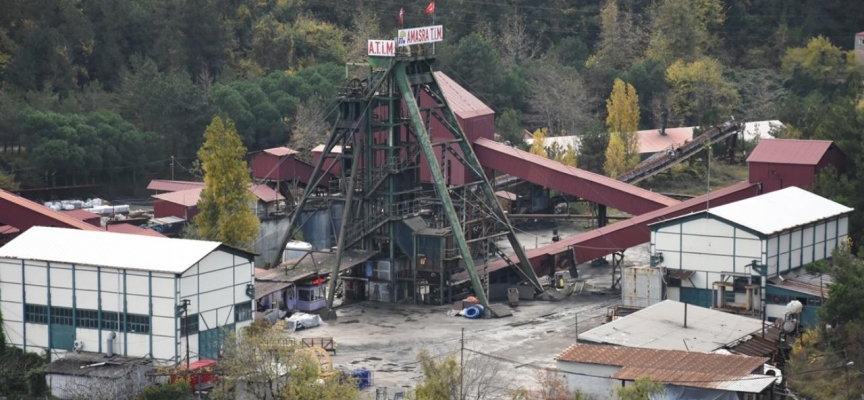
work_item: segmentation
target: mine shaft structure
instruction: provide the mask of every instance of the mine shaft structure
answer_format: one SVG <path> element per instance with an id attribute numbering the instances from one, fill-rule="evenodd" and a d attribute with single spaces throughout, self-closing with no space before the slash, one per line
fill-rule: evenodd
<path id="1" fill-rule="evenodd" d="M 407 265 L 393 269 L 416 301 L 421 286 L 431 293 L 434 288 L 443 304 L 455 275 L 467 273 L 473 293 L 481 304 L 489 306 L 481 266 L 474 261 L 496 255 L 505 260 L 517 272 L 520 279 L 539 291 L 543 289 L 506 215 L 503 211 L 465 133 L 458 123 L 433 72 L 432 47 L 427 44 L 396 48 L 394 57 L 369 57 L 368 78 L 348 80 L 338 99 L 338 116 L 323 152 L 314 167 L 311 182 L 299 200 L 279 248 L 284 248 L 302 223 L 302 210 L 317 201 L 340 202 L 344 203 L 341 226 L 336 231 L 336 262 L 332 271 L 326 306 L 331 310 L 343 255 L 347 249 L 376 250 L 383 258 L 407 260 Z M 457 186 L 448 184 L 449 159 L 446 163 L 444 154 L 451 154 L 474 179 L 472 183 Z M 513 260 L 495 244 L 505 236 L 517 258 Z M 431 132 L 433 119 L 440 121 L 447 132 Z M 318 185 L 328 173 L 330 177 L 329 189 L 322 191 Z M 428 166 L 428 182 L 421 182 L 421 170 Z M 279 265 L 280 251 L 270 265 Z M 330 174 L 336 164 L 340 166 L 338 174 Z"/>

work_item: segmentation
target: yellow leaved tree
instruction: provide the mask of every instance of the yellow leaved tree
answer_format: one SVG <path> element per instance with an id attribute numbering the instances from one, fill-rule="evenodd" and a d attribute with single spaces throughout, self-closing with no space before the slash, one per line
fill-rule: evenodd
<path id="1" fill-rule="evenodd" d="M 243 249 L 251 249 L 257 236 L 260 222 L 249 205 L 255 200 L 249 189 L 252 183 L 244 157 L 246 152 L 232 120 L 228 119 L 224 122 L 217 115 L 204 132 L 205 142 L 199 150 L 198 155 L 204 174 L 205 187 L 201 193 L 201 198 L 198 204 L 199 212 L 194 219 L 194 236 L 202 239 L 217 241 Z"/>
<path id="2" fill-rule="evenodd" d="M 623 170 L 618 170 L 618 173 L 622 173 L 637 166 L 640 160 L 639 151 L 639 140 L 637 132 L 640 116 L 638 96 L 634 87 L 620 79 L 616 79 L 610 97 L 607 101 L 607 108 L 608 114 L 606 122 L 610 135 L 617 134 L 622 143 L 624 154 L 624 160 Z"/>
<path id="3" fill-rule="evenodd" d="M 626 172 L 626 163 L 624 145 L 619 134 L 615 133 L 611 133 L 608 146 L 606 150 L 606 159 L 604 165 L 604 171 L 608 177 L 616 178 L 622 173 Z"/>
<path id="4" fill-rule="evenodd" d="M 549 158 L 547 152 L 545 148 L 545 139 L 548 134 L 548 128 L 543 128 L 535 131 L 533 135 L 533 141 L 529 151 L 530 153 L 541 156 L 545 158 Z"/>

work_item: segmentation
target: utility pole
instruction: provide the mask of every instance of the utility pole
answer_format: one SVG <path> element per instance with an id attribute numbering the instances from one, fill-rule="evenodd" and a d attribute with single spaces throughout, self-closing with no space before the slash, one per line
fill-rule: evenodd
<path id="1" fill-rule="evenodd" d="M 460 348 L 461 346 L 460 357 L 460 400 L 464 399 L 463 395 L 464 369 L 464 328 L 462 328 L 461 333 Z"/>
<path id="2" fill-rule="evenodd" d="M 174 166 L 175 166 L 175 158 L 172 154 L 171 159 L 171 164 L 170 162 L 171 170 L 171 179 L 174 180 L 175 180 Z"/>

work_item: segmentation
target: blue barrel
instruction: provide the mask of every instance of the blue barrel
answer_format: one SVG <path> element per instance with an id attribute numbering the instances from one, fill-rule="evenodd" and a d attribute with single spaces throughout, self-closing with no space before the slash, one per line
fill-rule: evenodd
<path id="1" fill-rule="evenodd" d="M 464 314 L 465 317 L 471 319 L 476 319 L 480 318 L 483 314 L 483 311 L 482 306 L 473 306 L 466 308 Z"/>
<path id="2" fill-rule="evenodd" d="M 351 376 L 356 379 L 357 383 L 359 389 L 363 389 L 368 387 L 372 385 L 372 371 L 363 368 L 359 368 L 352 371 Z"/>

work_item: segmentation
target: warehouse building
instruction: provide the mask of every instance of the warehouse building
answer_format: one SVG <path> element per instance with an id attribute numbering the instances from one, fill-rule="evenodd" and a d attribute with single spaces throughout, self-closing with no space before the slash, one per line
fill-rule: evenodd
<path id="1" fill-rule="evenodd" d="M 253 254 L 214 242 L 163 238 L 106 232 L 43 227 L 33 227 L 0 249 L 0 309 L 3 315 L 3 326 L 8 343 L 28 351 L 39 352 L 49 349 L 54 359 L 71 350 L 152 358 L 156 364 L 174 364 L 189 354 L 191 360 L 218 358 L 221 342 L 226 332 L 237 330 L 250 324 L 252 319 L 254 292 Z"/>
<path id="2" fill-rule="evenodd" d="M 789 187 L 771 193 L 652 224 L 650 249 L 652 266 L 664 267 L 670 272 L 667 281 L 666 298 L 706 307 L 734 309 L 738 311 L 759 313 L 766 299 L 766 290 L 769 280 L 800 271 L 801 267 L 811 262 L 829 258 L 832 251 L 840 246 L 848 234 L 849 216 L 852 209 L 796 187 Z M 765 309 L 770 320 L 784 316 L 786 303 L 772 303 Z"/>

